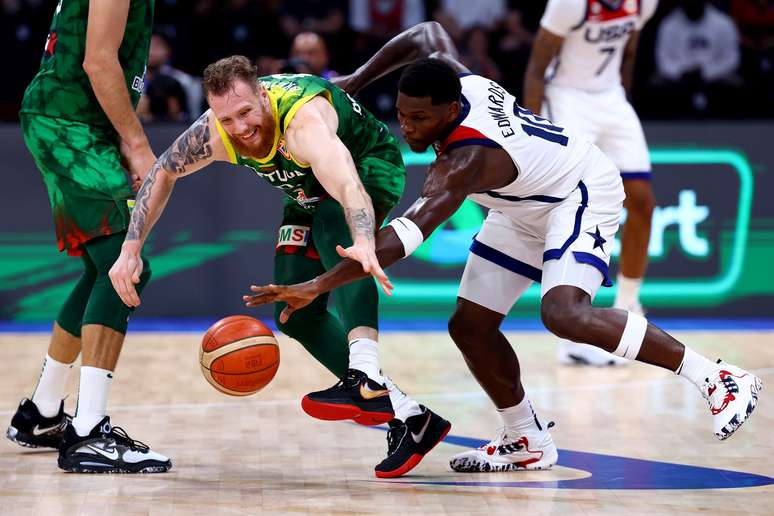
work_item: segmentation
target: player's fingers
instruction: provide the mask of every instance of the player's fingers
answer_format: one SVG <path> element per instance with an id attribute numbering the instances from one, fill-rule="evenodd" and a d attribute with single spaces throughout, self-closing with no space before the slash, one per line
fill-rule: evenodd
<path id="1" fill-rule="evenodd" d="M 278 290 L 278 286 L 274 284 L 268 284 L 270 285 L 261 286 L 251 285 L 250 290 L 259 294 L 268 294 L 276 292 Z"/>
<path id="2" fill-rule="evenodd" d="M 143 269 L 143 266 L 142 261 L 139 261 L 137 266 L 135 268 L 131 278 L 134 284 L 138 284 L 140 281 L 140 277 L 142 273 Z"/>
<path id="3" fill-rule="evenodd" d="M 344 258 L 348 258 L 349 256 L 347 249 L 346 249 L 340 245 L 336 245 L 336 250 L 339 255 Z"/>
<path id="4" fill-rule="evenodd" d="M 280 317 L 280 322 L 284 324 L 285 323 L 287 323 L 290 317 L 295 310 L 296 309 L 290 306 L 288 306 L 281 312 Z"/>

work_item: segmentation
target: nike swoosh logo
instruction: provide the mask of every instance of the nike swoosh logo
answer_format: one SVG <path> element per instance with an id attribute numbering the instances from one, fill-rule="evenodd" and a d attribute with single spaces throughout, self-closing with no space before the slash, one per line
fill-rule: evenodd
<path id="1" fill-rule="evenodd" d="M 431 417 L 431 416 L 428 412 L 428 416 L 426 421 L 420 432 L 416 434 L 412 431 L 411 433 L 412 437 L 415 442 L 415 443 L 419 444 L 423 438 L 427 429 L 428 428 Z"/>
<path id="2" fill-rule="evenodd" d="M 34 427 L 33 426 L 32 432 L 34 436 L 39 436 L 59 428 L 61 424 L 58 424 L 50 427 L 40 428 L 39 424 Z"/>
<path id="3" fill-rule="evenodd" d="M 111 460 L 117 460 L 119 457 L 119 452 L 115 449 L 109 452 L 106 450 L 89 445 L 87 445 L 88 448 L 105 457 Z"/>
<path id="4" fill-rule="evenodd" d="M 388 395 L 388 390 L 384 389 L 377 390 L 373 390 L 368 387 L 366 382 L 362 382 L 360 386 L 360 396 L 364 399 L 368 400 L 376 398 L 381 396 Z"/>

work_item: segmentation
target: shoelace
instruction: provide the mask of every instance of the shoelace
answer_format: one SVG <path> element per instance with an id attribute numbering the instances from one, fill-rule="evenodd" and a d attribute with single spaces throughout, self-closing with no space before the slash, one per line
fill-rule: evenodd
<path id="1" fill-rule="evenodd" d="M 128 436 L 127 432 L 122 427 L 113 426 L 109 435 L 112 438 L 118 443 L 129 447 L 131 450 L 145 452 L 149 451 L 149 446 Z"/>

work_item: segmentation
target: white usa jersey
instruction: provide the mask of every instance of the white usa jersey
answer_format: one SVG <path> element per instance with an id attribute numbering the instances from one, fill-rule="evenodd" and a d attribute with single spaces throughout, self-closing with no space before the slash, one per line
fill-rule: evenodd
<path id="1" fill-rule="evenodd" d="M 500 189 L 469 195 L 470 199 L 483 206 L 496 209 L 507 214 L 524 201 L 558 202 L 568 196 L 578 185 L 586 170 L 588 161 L 591 156 L 601 152 L 589 142 L 518 105 L 515 98 L 497 83 L 481 76 L 470 74 L 461 74 L 462 89 L 461 110 L 456 127 L 445 140 L 436 144 L 435 149 L 438 154 L 463 146 L 476 145 L 502 149 L 509 154 L 519 172 L 516 180 Z"/>
<path id="2" fill-rule="evenodd" d="M 540 24 L 542 28 L 565 39 L 561 48 L 546 72 L 546 82 L 592 92 L 598 92 L 621 86 L 620 69 L 624 50 L 632 32 L 641 30 L 656 8 L 657 0 L 549 0 Z"/>

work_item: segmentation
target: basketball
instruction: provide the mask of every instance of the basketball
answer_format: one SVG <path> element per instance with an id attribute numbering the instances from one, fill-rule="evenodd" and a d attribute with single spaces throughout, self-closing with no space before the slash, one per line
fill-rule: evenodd
<path id="1" fill-rule="evenodd" d="M 210 327 L 203 337 L 199 351 L 200 365 L 203 376 L 213 387 L 226 394 L 234 396 L 245 396 L 254 394 L 266 386 L 274 377 L 278 369 L 280 361 L 279 347 L 272 331 L 260 321 L 252 317 L 243 315 L 234 315 L 220 320 Z"/>

